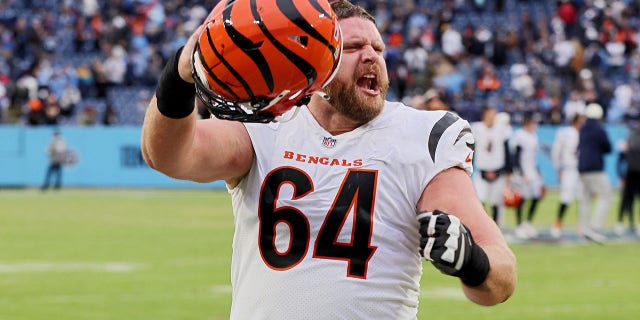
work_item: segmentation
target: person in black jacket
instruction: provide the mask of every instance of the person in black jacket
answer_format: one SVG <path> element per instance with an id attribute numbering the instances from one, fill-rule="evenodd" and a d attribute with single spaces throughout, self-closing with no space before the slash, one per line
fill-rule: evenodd
<path id="1" fill-rule="evenodd" d="M 603 116 L 602 107 L 596 103 L 591 103 L 585 108 L 586 121 L 580 130 L 578 150 L 578 169 L 583 187 L 583 191 L 579 198 L 579 223 L 578 232 L 589 240 L 600 242 L 607 239 L 601 234 L 607 213 L 610 207 L 612 196 L 612 189 L 610 180 L 604 169 L 605 165 L 604 156 L 613 150 L 608 136 L 601 123 Z M 592 209 L 591 205 L 595 198 L 595 204 Z"/>
<path id="2" fill-rule="evenodd" d="M 629 229 L 640 236 L 640 228 L 634 225 L 633 204 L 636 196 L 640 197 L 640 120 L 632 120 L 629 126 L 629 134 L 626 145 L 626 149 L 624 153 L 624 165 L 625 169 L 621 178 L 625 180 L 622 192 L 622 197 L 616 229 L 616 233 L 620 235 L 624 234 L 623 216 L 627 215 L 629 223 Z"/>

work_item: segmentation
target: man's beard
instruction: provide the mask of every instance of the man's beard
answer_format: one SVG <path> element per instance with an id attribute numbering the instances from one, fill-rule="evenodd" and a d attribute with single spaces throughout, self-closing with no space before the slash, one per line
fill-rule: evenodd
<path id="1" fill-rule="evenodd" d="M 380 95 L 375 97 L 367 96 L 358 92 L 358 89 L 355 82 L 346 82 L 335 79 L 322 90 L 330 97 L 329 102 L 335 109 L 356 122 L 363 124 L 368 122 L 375 118 L 382 110 L 388 87 L 388 81 L 380 84 Z"/>

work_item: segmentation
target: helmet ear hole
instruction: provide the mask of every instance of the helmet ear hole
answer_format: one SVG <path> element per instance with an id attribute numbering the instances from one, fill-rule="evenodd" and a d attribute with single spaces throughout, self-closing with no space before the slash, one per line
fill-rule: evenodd
<path id="1" fill-rule="evenodd" d="M 254 44 L 253 44 L 245 49 L 247 51 L 253 51 L 258 50 L 262 47 L 264 42 L 262 41 L 261 41 Z"/>
<path id="2" fill-rule="evenodd" d="M 295 42 L 299 43 L 302 47 L 306 48 L 308 46 L 309 42 L 309 38 L 306 36 L 295 36 L 293 35 L 288 38 Z"/>

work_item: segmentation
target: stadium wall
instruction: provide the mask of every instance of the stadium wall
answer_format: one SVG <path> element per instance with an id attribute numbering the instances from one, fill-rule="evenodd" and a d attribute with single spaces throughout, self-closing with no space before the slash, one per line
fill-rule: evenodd
<path id="1" fill-rule="evenodd" d="M 91 127 L 63 126 L 57 128 L 70 149 L 77 153 L 78 161 L 75 165 L 65 166 L 63 170 L 63 186 L 68 187 L 125 187 L 192 188 L 224 188 L 224 183 L 220 181 L 206 184 L 178 180 L 170 178 L 148 167 L 142 158 L 140 150 L 140 127 L 135 126 L 127 127 L 117 126 L 113 127 L 101 126 Z M 43 183 L 48 163 L 46 149 L 51 139 L 54 127 L 0 126 L 0 136 L 3 140 L 0 144 L 0 187 L 38 187 Z"/>
<path id="2" fill-rule="evenodd" d="M 93 127 L 64 126 L 58 128 L 68 145 L 78 155 L 78 161 L 75 165 L 65 166 L 63 176 L 63 185 L 69 187 L 104 187 L 203 188 L 224 188 L 224 183 L 220 181 L 206 184 L 176 180 L 150 169 L 143 160 L 140 151 L 140 127 L 135 126 L 127 127 L 118 126 L 110 127 L 99 126 Z M 36 187 L 42 184 L 48 164 L 46 149 L 54 129 L 53 127 L 31 127 L 6 125 L 0 127 L 0 135 L 2 139 L 0 145 L 0 187 Z M 551 145 L 557 129 L 555 126 L 540 126 L 538 130 L 540 149 L 538 159 L 545 183 L 549 187 L 557 186 L 558 182 L 555 171 L 550 160 Z M 606 169 L 614 186 L 618 183 L 616 168 L 618 153 L 617 147 L 615 152 L 606 157 Z M 607 129 L 611 141 L 615 148 L 618 141 L 625 139 L 627 135 L 626 127 L 618 125 L 609 125 Z"/>

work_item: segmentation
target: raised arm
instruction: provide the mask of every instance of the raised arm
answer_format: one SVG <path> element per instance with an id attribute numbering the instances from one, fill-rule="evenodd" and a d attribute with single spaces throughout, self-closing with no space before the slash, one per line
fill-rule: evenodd
<path id="1" fill-rule="evenodd" d="M 217 180 L 225 180 L 233 186 L 249 169 L 253 160 L 253 150 L 249 136 L 243 124 L 238 122 L 215 119 L 198 120 L 194 100 L 194 82 L 191 72 L 191 55 L 198 35 L 203 27 L 199 27 L 190 38 L 178 56 L 170 60 L 164 70 L 156 94 L 150 101 L 143 123 L 141 141 L 142 155 L 149 166 L 156 170 L 174 178 L 202 182 L 209 182 Z"/>
<path id="2" fill-rule="evenodd" d="M 513 293 L 517 282 L 516 271 L 516 258 L 508 246 L 499 228 L 485 211 L 476 194 L 470 178 L 464 170 L 457 168 L 450 168 L 440 173 L 434 177 L 425 189 L 417 206 L 418 212 L 439 210 L 450 215 L 457 217 L 463 225 L 467 227 L 475 242 L 485 252 L 489 265 L 489 269 L 485 279 L 478 285 L 471 286 L 462 281 L 463 291 L 470 300 L 478 304 L 488 306 L 497 304 L 506 301 Z M 466 276 L 475 271 L 476 265 L 483 265 L 477 261 L 464 261 L 474 265 L 470 268 L 466 268 Z M 477 281 L 476 275 L 471 275 L 471 279 L 475 277 L 473 281 Z M 482 277 L 484 273 L 480 271 L 478 276 Z M 482 255 L 478 256 L 483 259 Z"/>

